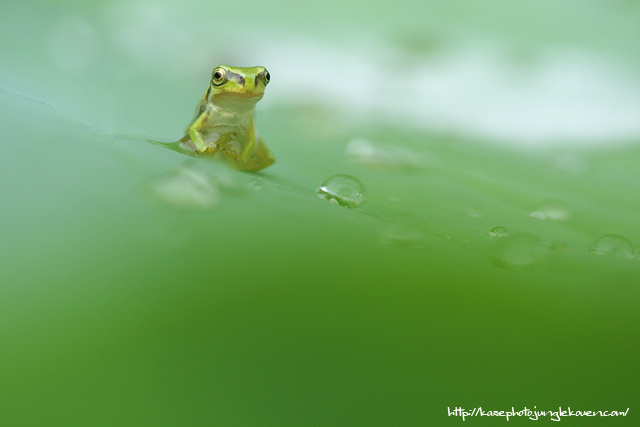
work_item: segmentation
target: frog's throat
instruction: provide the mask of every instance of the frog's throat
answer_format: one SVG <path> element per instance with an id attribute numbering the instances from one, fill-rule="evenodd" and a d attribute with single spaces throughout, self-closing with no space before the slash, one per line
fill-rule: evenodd
<path id="1" fill-rule="evenodd" d="M 212 102 L 218 102 L 223 100 L 226 98 L 240 98 L 247 99 L 258 98 L 259 101 L 264 95 L 264 93 L 255 93 L 247 92 L 243 93 L 239 92 L 222 92 L 224 93 L 219 93 L 212 96 Z"/>

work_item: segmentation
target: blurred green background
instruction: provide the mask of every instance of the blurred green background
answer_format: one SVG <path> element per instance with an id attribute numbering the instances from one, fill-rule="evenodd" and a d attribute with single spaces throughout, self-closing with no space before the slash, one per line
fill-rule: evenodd
<path id="1" fill-rule="evenodd" d="M 350 0 L 317 2 L 119 1 L 5 1 L 0 5 L 0 426 L 439 426 L 463 421 L 448 415 L 447 408 L 519 409 L 630 410 L 627 418 L 564 418 L 569 425 L 619 425 L 637 420 L 640 348 L 640 219 L 640 6 L 636 1 L 399 1 L 391 3 Z M 208 159 L 194 159 L 146 142 L 179 140 L 216 64 L 264 65 L 273 78 L 258 108 L 258 129 L 279 161 L 259 174 L 237 172 Z M 336 174 L 352 174 L 364 184 L 368 199 L 357 209 L 336 206 L 314 195 L 321 182 Z M 506 419 L 466 418 L 467 423 L 486 426 Z"/>

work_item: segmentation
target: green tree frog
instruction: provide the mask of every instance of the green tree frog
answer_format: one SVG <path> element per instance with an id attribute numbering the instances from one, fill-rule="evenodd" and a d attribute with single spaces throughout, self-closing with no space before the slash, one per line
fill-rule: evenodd
<path id="1" fill-rule="evenodd" d="M 182 147 L 187 148 L 201 155 L 214 155 L 221 153 L 231 164 L 234 168 L 249 171 L 257 171 L 269 166 L 275 162 L 275 157 L 258 133 L 255 126 L 255 105 L 263 96 L 265 88 L 270 80 L 270 75 L 266 68 L 260 66 L 252 67 L 235 67 L 220 65 L 213 70 L 210 84 L 199 103 L 193 120 L 186 129 L 186 134 L 180 141 Z"/>

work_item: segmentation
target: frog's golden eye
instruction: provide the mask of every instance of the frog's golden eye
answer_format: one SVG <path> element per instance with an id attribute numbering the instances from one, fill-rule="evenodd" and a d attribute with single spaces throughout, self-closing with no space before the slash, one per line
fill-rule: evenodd
<path id="1" fill-rule="evenodd" d="M 225 74 L 225 69 L 221 68 L 215 68 L 212 74 L 212 83 L 215 85 L 219 85 L 223 84 L 226 80 Z"/>
<path id="2" fill-rule="evenodd" d="M 269 83 L 270 81 L 270 74 L 269 72 L 265 70 L 264 77 L 265 85 Z"/>

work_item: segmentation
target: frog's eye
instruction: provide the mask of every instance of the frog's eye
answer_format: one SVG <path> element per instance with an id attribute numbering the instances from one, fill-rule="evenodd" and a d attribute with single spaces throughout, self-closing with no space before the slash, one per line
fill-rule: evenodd
<path id="1" fill-rule="evenodd" d="M 267 71 L 266 70 L 264 75 L 265 85 L 269 83 L 270 81 L 270 73 Z"/>
<path id="2" fill-rule="evenodd" d="M 212 83 L 215 85 L 219 85 L 223 84 L 226 80 L 225 75 L 225 69 L 221 68 L 215 68 L 212 74 Z"/>

